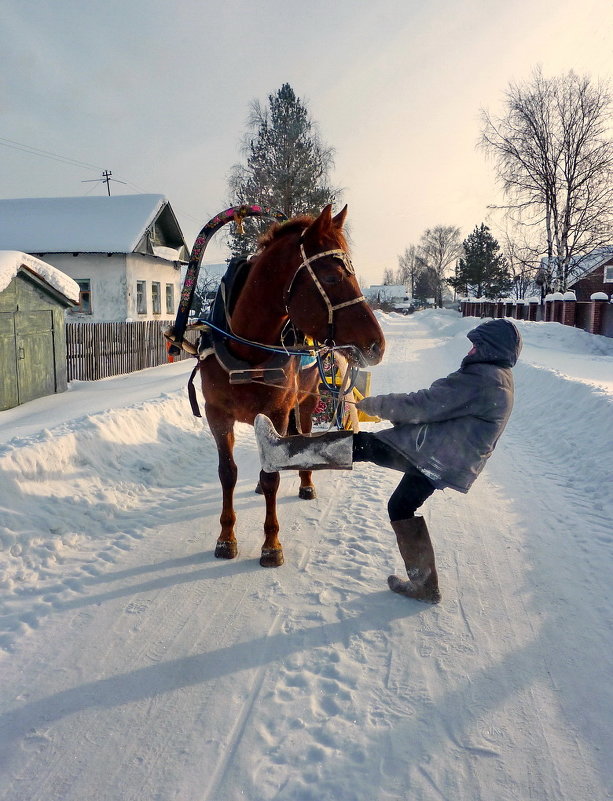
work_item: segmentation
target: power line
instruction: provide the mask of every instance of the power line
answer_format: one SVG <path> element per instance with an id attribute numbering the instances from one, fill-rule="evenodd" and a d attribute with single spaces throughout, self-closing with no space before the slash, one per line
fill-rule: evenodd
<path id="1" fill-rule="evenodd" d="M 13 140 L 2 137 L 0 137 L 0 145 L 6 147 L 18 150 L 28 154 L 57 161 L 90 170 L 95 170 L 104 174 L 104 168 L 87 162 L 83 162 L 72 158 L 41 149 Z M 147 191 L 126 180 L 121 182 L 131 187 L 140 193 L 147 194 Z M 99 180 L 105 180 L 104 177 Z"/>
<path id="2" fill-rule="evenodd" d="M 101 170 L 104 168 L 89 163 L 80 161 L 64 156 L 40 149 L 12 140 L 0 137 L 0 145 L 25 152 L 37 156 L 59 161 L 88 169 Z"/>
<path id="3" fill-rule="evenodd" d="M 53 160 L 90 170 L 95 170 L 103 173 L 103 178 L 97 180 L 105 181 L 104 175 L 105 169 L 97 165 L 86 162 L 79 161 L 72 158 L 30 146 L 20 142 L 6 138 L 0 136 L 0 146 L 11 148 L 36 156 Z M 120 182 L 134 189 L 140 193 L 147 194 L 147 191 L 127 180 Z M 182 215 L 196 222 L 201 222 L 201 219 L 181 210 Z"/>

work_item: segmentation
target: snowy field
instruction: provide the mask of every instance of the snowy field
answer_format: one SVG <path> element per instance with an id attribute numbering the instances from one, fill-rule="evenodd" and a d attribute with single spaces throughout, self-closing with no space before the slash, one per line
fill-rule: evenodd
<path id="1" fill-rule="evenodd" d="M 437 491 L 423 509 L 436 547 L 443 602 L 435 608 L 389 593 L 385 578 L 402 567 L 384 509 L 400 475 L 371 465 L 317 475 L 318 500 L 299 501 L 297 475 L 282 474 L 279 510 L 286 564 L 278 569 L 259 568 L 264 501 L 253 493 L 259 468 L 252 428 L 237 426 L 239 558 L 229 562 L 213 558 L 220 506 L 215 449 L 206 425 L 191 417 L 184 386 L 192 364 L 183 362 L 96 383 L 74 383 L 68 392 L 0 413 L 0 705 L 0 800 L 7 801 L 602 801 L 613 797 L 613 620 L 612 561 L 613 341 L 555 324 L 521 322 L 524 350 L 516 369 L 516 408 L 495 453 L 468 495 Z M 384 362 L 373 370 L 373 393 L 415 390 L 454 370 L 471 345 L 464 334 L 479 321 L 430 310 L 409 317 L 381 316 L 388 346 Z"/>

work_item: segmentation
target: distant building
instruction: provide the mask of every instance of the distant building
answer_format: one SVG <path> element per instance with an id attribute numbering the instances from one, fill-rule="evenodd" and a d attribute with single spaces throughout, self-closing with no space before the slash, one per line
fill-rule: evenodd
<path id="1" fill-rule="evenodd" d="M 363 291 L 364 295 L 371 304 L 385 304 L 387 308 L 392 307 L 394 311 L 405 314 L 409 314 L 413 312 L 415 308 L 423 304 L 413 298 L 411 298 L 405 285 L 373 285 Z"/>
<path id="2" fill-rule="evenodd" d="M 79 289 L 73 280 L 50 265 L 22 252 L 14 251 L 0 251 L 0 380 L 0 410 L 5 410 L 42 396 L 65 391 L 67 387 L 67 366 L 64 315 L 65 309 L 72 307 L 78 301 Z"/>
<path id="3" fill-rule="evenodd" d="M 402 285 L 372 285 L 362 291 L 368 300 L 380 303 L 388 303 L 405 302 L 410 300 L 406 286 Z"/>
<path id="4" fill-rule="evenodd" d="M 610 296 L 613 292 L 613 246 L 598 249 L 580 261 L 576 274 L 568 285 L 568 289 L 574 291 L 578 301 L 589 301 L 592 294 L 598 292 L 603 292 Z"/>
<path id="5" fill-rule="evenodd" d="M 171 319 L 175 316 L 181 289 L 181 265 L 188 260 L 187 246 L 177 220 L 169 202 L 161 195 L 126 195 L 109 197 L 37 198 L 0 200 L 0 249 L 22 251 L 42 259 L 73 278 L 80 287 L 79 307 L 69 313 L 73 319 L 84 321 L 111 321 Z"/>

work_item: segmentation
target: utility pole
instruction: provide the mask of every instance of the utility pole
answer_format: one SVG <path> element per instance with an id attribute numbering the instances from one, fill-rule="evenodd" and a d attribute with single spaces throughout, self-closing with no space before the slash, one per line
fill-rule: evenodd
<path id="1" fill-rule="evenodd" d="M 111 178 L 112 174 L 113 173 L 109 170 L 104 169 L 102 175 L 101 179 L 92 179 L 81 182 L 101 182 L 106 183 L 108 196 L 111 196 L 110 182 L 113 181 L 124 184 L 127 182 L 119 181 L 117 179 Z"/>
<path id="2" fill-rule="evenodd" d="M 108 170 L 104 170 L 102 176 L 102 180 L 106 182 L 108 195 L 109 197 L 111 196 L 110 183 L 112 172 Z"/>

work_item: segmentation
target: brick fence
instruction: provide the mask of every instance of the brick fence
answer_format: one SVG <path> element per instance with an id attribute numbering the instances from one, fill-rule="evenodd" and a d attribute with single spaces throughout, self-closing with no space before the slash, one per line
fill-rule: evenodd
<path id="1" fill-rule="evenodd" d="M 479 298 L 462 298 L 460 302 L 462 317 L 470 316 L 500 318 L 504 317 L 521 320 L 553 322 L 580 328 L 590 333 L 613 337 L 613 301 L 603 292 L 594 293 L 589 302 L 578 302 L 574 292 L 570 291 L 565 293 L 555 293 L 547 295 L 542 302 L 537 296 L 524 299 L 502 299 L 495 301 Z"/>

